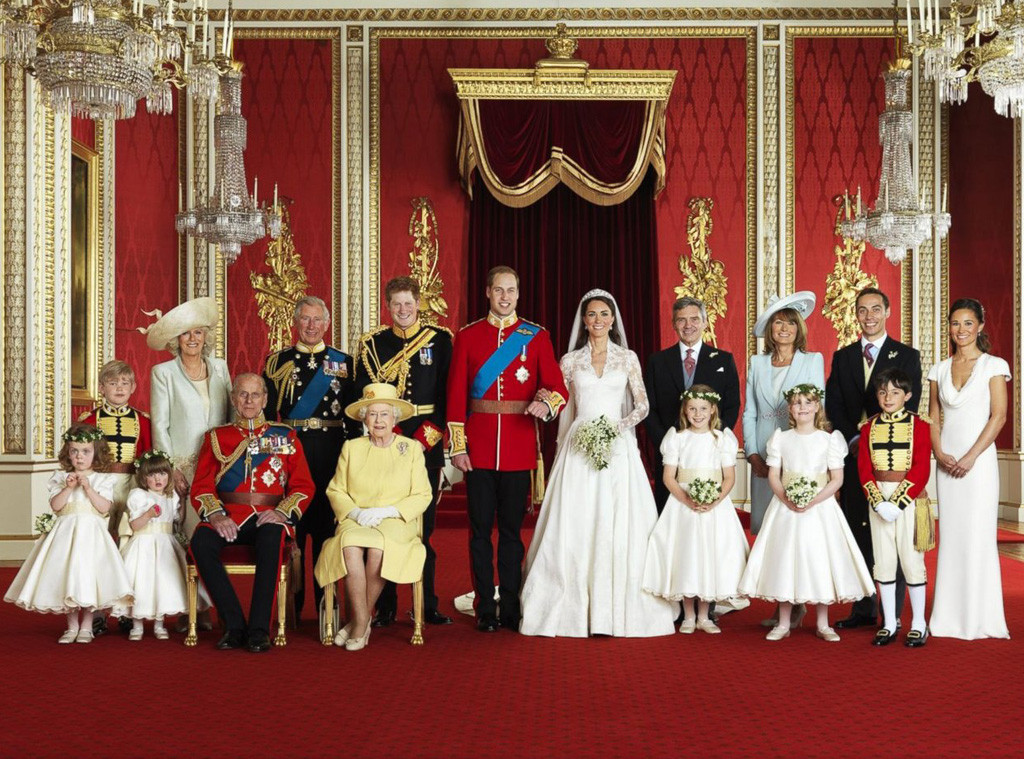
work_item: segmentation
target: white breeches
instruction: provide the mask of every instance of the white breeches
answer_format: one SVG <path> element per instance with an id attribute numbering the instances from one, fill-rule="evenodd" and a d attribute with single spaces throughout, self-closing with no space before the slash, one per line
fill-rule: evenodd
<path id="1" fill-rule="evenodd" d="M 926 583 L 926 572 L 923 552 L 917 551 L 914 544 L 915 528 L 915 508 L 911 506 L 902 510 L 895 522 L 886 522 L 873 510 L 869 510 L 869 516 L 874 558 L 873 577 L 878 582 L 895 582 L 898 561 L 908 585 L 920 585 Z M 884 497 L 888 498 L 900 483 L 878 482 L 879 489 Z"/>

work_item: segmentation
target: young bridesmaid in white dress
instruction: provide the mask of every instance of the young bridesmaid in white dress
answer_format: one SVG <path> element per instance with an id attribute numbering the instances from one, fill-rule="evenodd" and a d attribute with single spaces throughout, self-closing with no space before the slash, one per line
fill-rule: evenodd
<path id="1" fill-rule="evenodd" d="M 648 543 L 643 585 L 645 591 L 670 600 L 683 602 L 684 618 L 678 631 L 687 635 L 697 629 L 710 634 L 721 633 L 720 628 L 708 616 L 710 602 L 719 602 L 737 596 L 737 587 L 744 568 L 749 547 L 730 495 L 734 484 L 738 442 L 730 430 L 721 431 L 718 415 L 719 395 L 708 385 L 695 385 L 683 394 L 683 406 L 680 418 L 681 432 L 671 428 L 660 445 L 664 464 L 663 479 L 670 495 Z M 718 493 L 712 500 L 696 495 L 694 485 L 699 481 L 718 483 Z"/>
<path id="2" fill-rule="evenodd" d="M 121 556 L 108 532 L 104 517 L 111 507 L 117 476 L 102 471 L 111 463 L 108 447 L 100 431 L 92 425 L 76 424 L 63 435 L 64 444 L 58 456 L 64 471 L 56 471 L 49 480 L 50 507 L 57 517 L 52 529 L 36 543 L 5 595 L 5 600 L 28 610 L 67 615 L 67 628 L 57 641 L 62 644 L 91 642 L 93 638 L 92 621 L 96 611 L 110 608 L 115 616 L 124 615 L 132 600 L 132 589 Z"/>
<path id="3" fill-rule="evenodd" d="M 185 578 L 186 562 L 184 550 L 174 536 L 175 528 L 183 521 L 182 506 L 172 482 L 173 466 L 167 454 L 153 449 L 136 460 L 135 486 L 127 497 L 127 511 L 133 535 L 121 550 L 129 576 L 132 580 L 135 596 L 131 611 L 133 626 L 129 634 L 129 640 L 137 641 L 143 638 L 143 620 L 153 620 L 153 634 L 157 639 L 166 640 L 169 636 L 164 623 L 164 616 L 185 613 L 187 609 Z"/>
<path id="4" fill-rule="evenodd" d="M 834 496 L 842 484 L 847 445 L 840 432 L 828 433 L 822 402 L 824 391 L 814 385 L 800 384 L 786 392 L 792 429 L 775 431 L 768 443 L 769 482 L 774 493 L 739 585 L 740 593 L 780 603 L 778 624 L 765 637 L 773 642 L 789 636 L 792 607 L 795 603 L 815 604 L 817 608 L 817 636 L 829 642 L 837 642 L 840 636 L 828 625 L 828 605 L 860 599 L 874 592 L 873 580 Z M 796 492 L 803 482 L 806 495 L 815 494 L 802 506 Z"/>

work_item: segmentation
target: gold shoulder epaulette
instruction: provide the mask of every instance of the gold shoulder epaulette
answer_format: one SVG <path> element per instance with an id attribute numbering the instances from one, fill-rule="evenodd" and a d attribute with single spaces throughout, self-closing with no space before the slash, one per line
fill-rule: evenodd
<path id="1" fill-rule="evenodd" d="M 362 334 L 359 339 L 360 344 L 366 342 L 373 337 L 382 332 L 390 329 L 389 325 L 384 325 L 382 324 L 371 330 L 363 333 Z"/>
<path id="2" fill-rule="evenodd" d="M 520 317 L 520 320 L 525 323 L 530 324 L 537 327 L 542 330 L 546 329 L 541 325 L 535 322 Z"/>
<path id="3" fill-rule="evenodd" d="M 437 332 L 441 332 L 446 333 L 450 337 L 454 337 L 453 333 L 449 328 L 439 325 L 429 325 L 429 328 Z"/>
<path id="4" fill-rule="evenodd" d="M 486 317 L 470 322 L 459 329 L 459 332 L 463 331 L 481 322 L 486 321 Z"/>

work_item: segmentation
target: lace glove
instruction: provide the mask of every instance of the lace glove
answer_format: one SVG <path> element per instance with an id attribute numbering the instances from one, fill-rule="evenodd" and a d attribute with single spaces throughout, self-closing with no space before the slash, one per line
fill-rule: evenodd
<path id="1" fill-rule="evenodd" d="M 875 508 L 876 513 L 886 522 L 894 522 L 898 517 L 900 513 L 900 509 L 893 503 L 888 501 L 881 501 Z"/>

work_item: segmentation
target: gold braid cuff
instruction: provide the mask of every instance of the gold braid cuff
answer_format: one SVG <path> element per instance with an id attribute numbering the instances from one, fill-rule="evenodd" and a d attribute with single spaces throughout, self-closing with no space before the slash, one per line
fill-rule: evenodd
<path id="1" fill-rule="evenodd" d="M 195 496 L 200 505 L 198 511 L 201 518 L 208 521 L 211 515 L 217 513 L 226 514 L 223 504 L 215 495 L 209 494 Z"/>
<path id="2" fill-rule="evenodd" d="M 914 506 L 914 500 L 910 499 L 907 492 L 913 487 L 913 483 L 905 478 L 897 487 L 890 497 L 890 501 L 894 503 L 902 510 L 910 506 Z"/>
<path id="3" fill-rule="evenodd" d="M 450 422 L 447 424 L 449 437 L 449 454 L 452 456 L 465 454 L 467 450 L 467 442 L 464 427 L 464 423 L 454 422 Z"/>
<path id="4" fill-rule="evenodd" d="M 565 404 L 566 400 L 561 394 L 556 391 L 551 391 L 545 403 L 549 409 L 550 415 L 549 419 L 554 419 Z"/>
<path id="5" fill-rule="evenodd" d="M 870 481 L 864 486 L 869 503 L 872 509 L 876 508 L 879 503 L 885 500 L 880 491 L 875 481 Z"/>
<path id="6" fill-rule="evenodd" d="M 294 493 L 284 498 L 277 506 L 276 510 L 280 512 L 290 519 L 296 522 L 302 517 L 302 511 L 299 505 L 308 497 L 302 493 Z"/>

